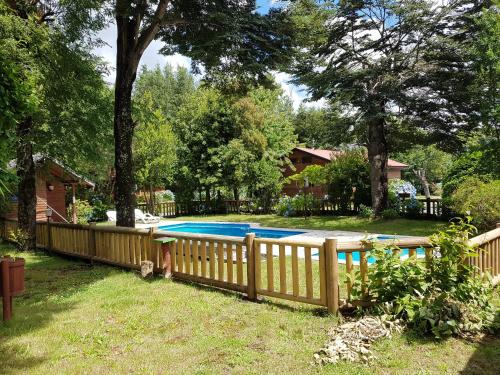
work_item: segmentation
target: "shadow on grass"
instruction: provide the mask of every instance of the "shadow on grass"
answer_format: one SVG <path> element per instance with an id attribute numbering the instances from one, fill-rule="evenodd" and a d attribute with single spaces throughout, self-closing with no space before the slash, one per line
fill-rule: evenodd
<path id="1" fill-rule="evenodd" d="M 468 360 L 464 368 L 458 373 L 464 375 L 498 375 L 500 367 L 500 336 L 498 331 L 494 334 L 490 333 L 486 335 L 479 341 L 467 341 L 469 345 L 474 346 L 474 351 Z M 424 350 L 426 346 L 433 346 L 437 344 L 447 345 L 448 339 L 438 340 L 432 337 L 420 335 L 412 330 L 405 330 L 402 335 L 408 344 L 416 344 L 419 349 Z M 497 311 L 495 320 L 500 323 L 500 311 Z M 456 353 L 453 355 L 460 355 L 460 353 Z M 467 356 L 467 353 L 462 354 Z"/>
<path id="2" fill-rule="evenodd" d="M 49 256 L 41 251 L 33 254 L 14 254 L 14 249 L 10 246 L 0 242 L 0 256 L 7 254 L 25 257 L 26 261 L 25 284 L 25 293 L 13 299 L 13 318 L 7 322 L 0 322 L 0 364 L 2 374 L 22 373 L 48 359 L 42 355 L 33 356 L 29 347 L 31 343 L 15 342 L 15 339 L 27 333 L 33 332 L 45 328 L 60 313 L 71 309 L 78 301 L 70 298 L 75 294 L 83 290 L 92 284 L 107 277 L 114 270 L 110 267 L 93 267 L 83 261 L 64 259 L 58 256 Z"/>
<path id="3" fill-rule="evenodd" d="M 493 334 L 486 335 L 481 341 L 477 343 L 477 347 L 474 353 L 470 358 L 465 368 L 459 373 L 465 375 L 479 375 L 498 374 L 500 371 L 500 330 L 499 329 Z M 495 322 L 498 328 L 500 327 L 500 310 L 497 310 L 495 317 Z"/>
<path id="4" fill-rule="evenodd" d="M 181 283 L 202 291 L 214 292 L 243 301 L 250 303 L 257 303 L 284 310 L 291 312 L 306 312 L 314 316 L 325 317 L 329 315 L 326 308 L 319 307 L 315 307 L 312 305 L 295 302 L 289 302 L 269 297 L 261 297 L 260 295 L 256 301 L 252 301 L 248 300 L 246 295 L 239 292 L 220 288 L 214 286 L 196 283 L 186 280 L 174 279 L 174 283 Z"/>

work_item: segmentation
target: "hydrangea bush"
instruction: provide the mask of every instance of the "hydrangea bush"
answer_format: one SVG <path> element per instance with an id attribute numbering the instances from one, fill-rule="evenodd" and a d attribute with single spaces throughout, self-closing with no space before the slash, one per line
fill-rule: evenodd
<path id="1" fill-rule="evenodd" d="M 388 203 L 389 209 L 393 210 L 397 212 L 403 212 L 410 215 L 418 215 L 423 205 L 416 199 L 417 194 L 417 190 L 411 182 L 399 179 L 395 179 L 390 181 L 389 182 L 388 195 L 389 205 Z M 403 201 L 402 195 L 406 196 Z"/>

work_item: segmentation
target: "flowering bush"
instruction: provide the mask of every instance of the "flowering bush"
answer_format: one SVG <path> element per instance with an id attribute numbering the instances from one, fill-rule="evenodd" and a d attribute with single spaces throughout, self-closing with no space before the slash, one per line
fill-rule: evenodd
<path id="1" fill-rule="evenodd" d="M 416 199 L 417 191 L 415 187 L 412 183 L 407 181 L 398 179 L 393 180 L 389 181 L 388 194 L 388 208 L 397 212 L 404 212 L 411 215 L 417 215 L 420 211 L 422 206 L 420 202 Z"/>
<path id="2" fill-rule="evenodd" d="M 416 198 L 417 192 L 416 188 L 409 182 L 404 180 L 398 179 L 394 179 L 389 181 L 389 192 L 398 195 L 398 196 L 403 194 L 408 195 L 409 195 L 409 198 Z"/>
<path id="3" fill-rule="evenodd" d="M 281 197 L 278 202 L 276 206 L 276 211 L 277 215 L 286 217 L 291 216 L 308 215 L 312 213 L 313 211 L 318 210 L 321 203 L 321 200 L 317 198 L 312 194 L 298 194 L 293 197 L 285 196 Z"/>

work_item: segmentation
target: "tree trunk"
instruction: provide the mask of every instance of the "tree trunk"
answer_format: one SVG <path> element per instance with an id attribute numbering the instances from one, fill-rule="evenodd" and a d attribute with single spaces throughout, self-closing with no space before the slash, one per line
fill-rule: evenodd
<path id="1" fill-rule="evenodd" d="M 135 125 L 132 118 L 132 106 L 131 100 L 133 84 L 135 80 L 140 58 L 158 32 L 162 21 L 170 2 L 166 0 L 159 0 L 153 17 L 147 25 L 142 24 L 144 10 L 143 6 L 133 6 L 134 2 L 123 0 L 115 0 L 115 6 L 117 33 L 117 51 L 115 93 L 114 130 L 115 146 L 116 186 L 115 202 L 117 211 L 117 226 L 135 227 L 135 221 L 134 208 L 135 204 L 132 150 L 132 140 Z"/>
<path id="2" fill-rule="evenodd" d="M 115 91 L 114 124 L 115 156 L 116 181 L 115 190 L 115 202 L 117 213 L 117 226 L 135 227 L 135 218 L 134 211 L 135 205 L 132 151 L 132 144 L 134 128 L 134 123 L 132 117 L 132 104 L 131 100 L 133 84 L 135 80 L 139 57 L 135 49 L 134 28 L 127 16 L 117 16 L 117 58 Z"/>
<path id="3" fill-rule="evenodd" d="M 27 235 L 24 251 L 34 251 L 36 248 L 36 205 L 37 201 L 36 190 L 36 172 L 33 157 L 32 143 L 33 119 L 30 117 L 19 123 L 17 131 L 18 140 L 17 151 L 17 175 L 19 179 L 18 186 L 18 228 Z"/>
<path id="4" fill-rule="evenodd" d="M 419 179 L 423 188 L 425 197 L 428 198 L 430 198 L 430 193 L 429 184 L 426 178 L 425 170 L 421 169 L 418 169 L 414 171 L 415 174 Z"/>
<path id="5" fill-rule="evenodd" d="M 371 188 L 372 208 L 376 216 L 379 216 L 383 210 L 387 207 L 388 195 L 388 188 L 387 165 L 388 156 L 387 143 L 385 136 L 385 122 L 383 118 L 377 118 L 369 123 L 368 132 L 368 154 L 370 165 L 370 174 Z"/>

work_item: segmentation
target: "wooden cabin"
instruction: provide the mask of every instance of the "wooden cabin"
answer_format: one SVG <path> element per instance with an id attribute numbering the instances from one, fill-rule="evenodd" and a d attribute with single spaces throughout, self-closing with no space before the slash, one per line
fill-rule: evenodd
<path id="1" fill-rule="evenodd" d="M 75 193 L 77 186 L 82 186 L 86 188 L 94 188 L 95 184 L 81 176 L 71 169 L 55 159 L 39 154 L 35 154 L 34 159 L 36 170 L 36 193 L 37 197 L 36 212 L 36 221 L 47 221 L 47 208 L 52 210 L 51 221 L 58 222 L 76 222 L 76 212 L 72 213 L 71 217 L 67 218 L 66 194 L 68 189 L 71 189 L 72 196 L 72 200 L 75 201 Z M 13 195 L 10 208 L 5 217 L 8 219 L 17 219 L 17 197 Z M 13 160 L 8 166 L 14 168 L 17 166 Z"/>
<path id="2" fill-rule="evenodd" d="M 296 170 L 292 170 L 289 166 L 285 169 L 284 176 L 287 177 L 299 173 L 310 165 L 320 165 L 322 167 L 344 151 L 337 150 L 315 149 L 299 147 L 295 147 L 289 157 L 289 158 Z M 390 159 L 388 161 L 388 179 L 401 179 L 401 171 L 407 167 L 407 165 Z M 297 183 L 294 181 L 285 185 L 283 189 L 283 194 L 290 196 L 294 196 L 300 192 L 300 188 Z M 309 186 L 308 191 L 315 195 L 316 197 L 321 198 L 327 194 L 327 187 L 323 185 L 321 186 Z"/>

